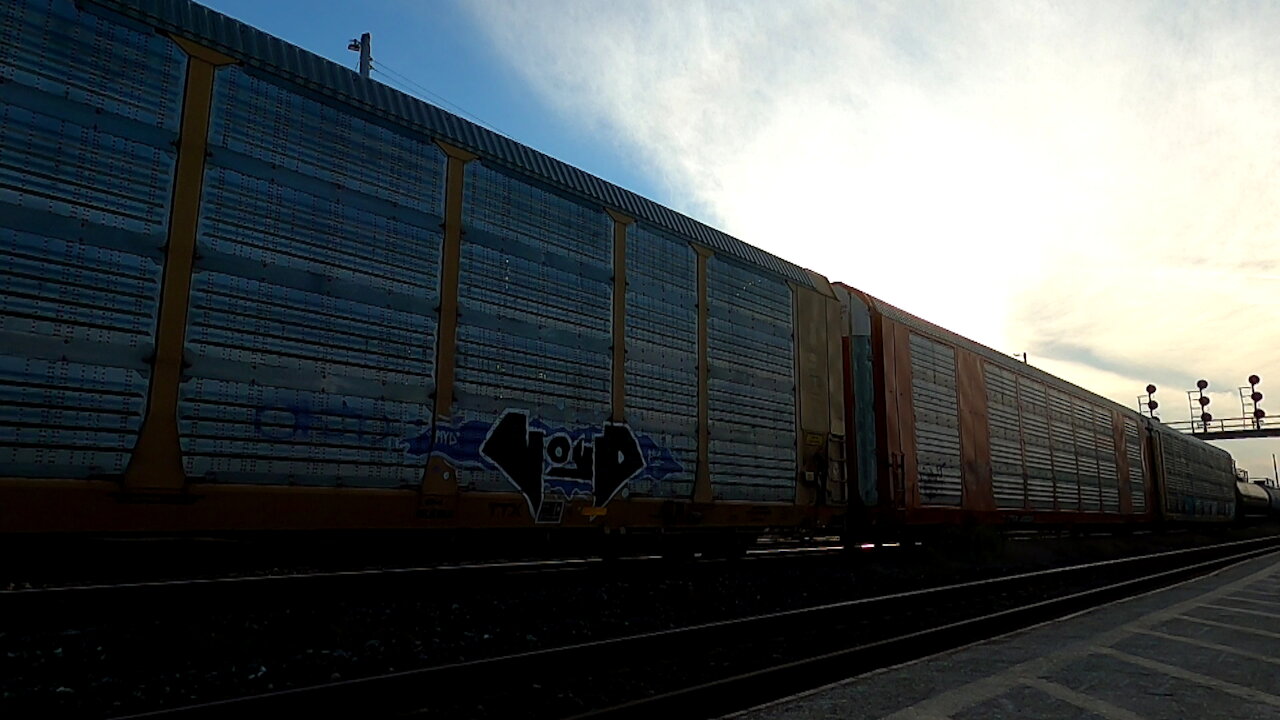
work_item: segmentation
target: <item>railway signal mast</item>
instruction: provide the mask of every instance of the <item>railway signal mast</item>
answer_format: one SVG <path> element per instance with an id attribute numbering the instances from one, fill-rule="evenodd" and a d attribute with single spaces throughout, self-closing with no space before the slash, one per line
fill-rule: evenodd
<path id="1" fill-rule="evenodd" d="M 1208 381 L 1203 379 L 1196 381 L 1196 389 L 1186 391 L 1190 410 L 1190 420 L 1167 423 L 1170 428 L 1190 433 L 1207 440 L 1218 440 L 1265 437 L 1280 437 L 1280 423 L 1266 423 L 1266 412 L 1259 406 L 1264 396 L 1257 388 L 1261 378 L 1257 375 L 1250 375 L 1247 380 L 1248 384 L 1238 388 L 1242 410 L 1241 417 L 1217 419 L 1209 412 L 1210 399 L 1205 393 L 1209 386 Z M 1158 404 L 1150 397 L 1155 390 L 1155 385 L 1147 385 L 1147 395 L 1138 397 L 1139 412 L 1158 421 L 1154 411 Z"/>
<path id="2" fill-rule="evenodd" d="M 1140 413 L 1155 420 L 1159 420 L 1155 413 L 1160 404 L 1152 397 L 1158 388 L 1153 384 L 1146 385 L 1146 394 L 1138 396 L 1138 406 Z"/>
<path id="3" fill-rule="evenodd" d="M 1213 419 L 1212 414 L 1207 410 L 1211 399 L 1203 393 L 1208 388 L 1209 384 L 1205 379 L 1199 379 L 1196 384 L 1197 389 L 1187 391 L 1193 427 L 1197 420 L 1196 412 L 1199 408 L 1199 421 L 1203 424 L 1203 432 L 1208 432 L 1210 423 Z"/>
<path id="4" fill-rule="evenodd" d="M 1263 394 L 1255 388 L 1261 380 L 1256 374 L 1249 376 L 1247 380 L 1250 385 L 1239 387 L 1242 406 L 1242 416 L 1247 420 L 1251 417 L 1255 430 L 1261 430 L 1265 412 L 1258 404 L 1263 398 Z"/>

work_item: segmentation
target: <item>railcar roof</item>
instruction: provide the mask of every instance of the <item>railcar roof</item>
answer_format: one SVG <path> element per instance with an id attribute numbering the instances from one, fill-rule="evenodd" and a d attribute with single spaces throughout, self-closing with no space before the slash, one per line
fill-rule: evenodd
<path id="1" fill-rule="evenodd" d="M 802 285 L 812 286 L 811 276 L 800 267 L 662 205 L 379 82 L 363 79 L 354 71 L 190 0 L 87 0 L 95 4 L 224 53 L 248 66 L 291 80 L 311 90 L 359 108 L 411 130 L 421 132 L 474 153 L 487 160 L 531 176 L 540 181 L 680 235 L 722 253 L 761 267 Z"/>
<path id="2" fill-rule="evenodd" d="M 1000 367 L 1031 377 L 1057 389 L 1107 405 L 1119 411 L 1127 417 L 1142 418 L 1141 413 L 1026 363 L 1020 362 L 1005 354 L 923 319 L 869 294 L 857 291 L 872 303 L 876 311 L 904 325 L 938 337 L 981 356 Z M 1157 421 L 1150 424 L 1159 431 L 1178 436 L 1189 441 L 1200 443 L 1226 455 L 1226 451 L 1184 433 L 1177 432 Z"/>

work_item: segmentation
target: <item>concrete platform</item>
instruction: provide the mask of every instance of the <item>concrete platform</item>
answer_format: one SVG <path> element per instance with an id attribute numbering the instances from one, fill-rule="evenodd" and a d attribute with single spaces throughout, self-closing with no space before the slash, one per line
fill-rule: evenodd
<path id="1" fill-rule="evenodd" d="M 1179 720 L 1268 718 L 1280 720 L 1280 553 L 1275 553 L 1163 590 L 918 661 L 869 674 L 730 716 L 743 720 L 810 720 L 820 718 L 891 718 L 895 720 L 972 720 L 1025 718 L 1111 720 L 1163 719 Z"/>

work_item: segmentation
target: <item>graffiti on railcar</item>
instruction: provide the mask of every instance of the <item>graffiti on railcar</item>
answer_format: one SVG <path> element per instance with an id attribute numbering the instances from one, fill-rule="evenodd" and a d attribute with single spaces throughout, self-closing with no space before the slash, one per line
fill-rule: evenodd
<path id="1" fill-rule="evenodd" d="M 636 434 L 627 424 L 607 422 L 595 427 L 577 428 L 552 427 L 521 410 L 508 409 L 493 422 L 469 421 L 453 427 L 439 427 L 430 438 L 415 438 L 407 450 L 415 454 L 427 453 L 447 459 L 457 467 L 496 470 L 525 497 L 532 515 L 537 517 L 547 495 L 570 499 L 576 496 L 591 497 L 594 506 L 603 507 L 631 481 L 642 476 L 658 480 L 684 471 L 669 449 L 661 447 L 652 437 Z"/>
<path id="2" fill-rule="evenodd" d="M 635 433 L 627 424 L 606 422 L 594 427 L 553 427 L 521 410 L 506 409 L 494 422 L 475 420 L 435 426 L 428 419 L 405 419 L 370 415 L 348 406 L 313 408 L 306 404 L 294 403 L 286 405 L 265 405 L 254 409 L 254 431 L 265 440 L 374 445 L 402 449 L 406 455 L 423 458 L 439 456 L 459 468 L 497 472 L 524 496 L 534 517 L 538 517 L 545 497 L 552 496 L 564 499 L 589 497 L 596 508 L 604 506 L 630 482 L 642 476 L 657 481 L 685 471 L 672 452 L 650 436 Z"/>

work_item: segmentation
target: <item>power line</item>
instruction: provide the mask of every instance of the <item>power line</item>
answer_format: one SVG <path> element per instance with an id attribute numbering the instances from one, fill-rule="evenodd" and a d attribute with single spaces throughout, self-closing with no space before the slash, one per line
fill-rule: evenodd
<path id="1" fill-rule="evenodd" d="M 406 88 L 411 88 L 435 101 L 439 104 L 493 131 L 509 136 L 505 131 L 434 92 L 401 73 L 383 63 L 374 61 L 372 71 L 394 81 L 387 84 L 400 85 L 399 89 L 413 95 L 413 92 L 407 92 Z"/>

